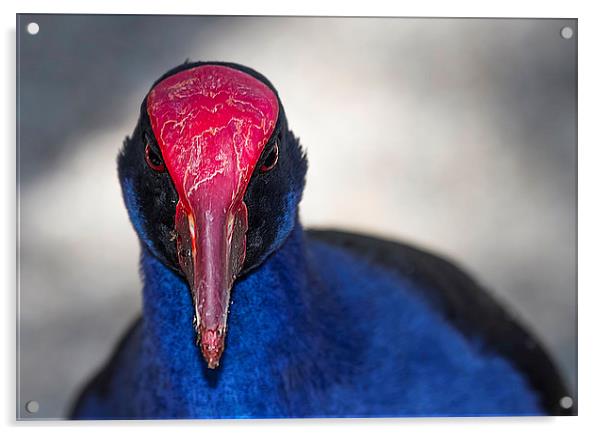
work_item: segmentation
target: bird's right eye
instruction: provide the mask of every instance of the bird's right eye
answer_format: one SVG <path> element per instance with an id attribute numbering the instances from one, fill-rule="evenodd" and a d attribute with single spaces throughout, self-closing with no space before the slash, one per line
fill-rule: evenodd
<path id="1" fill-rule="evenodd" d="M 267 172 L 274 168 L 278 160 L 279 152 L 278 143 L 276 142 L 267 157 L 260 169 L 263 172 Z"/>
<path id="2" fill-rule="evenodd" d="M 145 143 L 146 141 L 145 150 L 145 158 L 146 162 L 150 168 L 157 172 L 165 172 L 165 165 L 160 155 L 151 147 L 149 142 L 145 136 Z"/>

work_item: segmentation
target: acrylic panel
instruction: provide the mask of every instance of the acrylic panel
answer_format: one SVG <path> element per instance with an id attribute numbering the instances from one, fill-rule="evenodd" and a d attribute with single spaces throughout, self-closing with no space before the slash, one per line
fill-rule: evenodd
<path id="1" fill-rule="evenodd" d="M 577 413 L 576 249 L 577 109 L 577 19 L 509 19 L 172 16 L 22 14 L 17 15 L 18 229 L 17 419 L 52 419 L 365 417 L 565 415 Z"/>

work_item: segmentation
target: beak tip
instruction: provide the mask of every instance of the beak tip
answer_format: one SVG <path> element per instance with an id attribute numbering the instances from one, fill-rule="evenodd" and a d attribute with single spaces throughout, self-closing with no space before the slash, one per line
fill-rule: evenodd
<path id="1" fill-rule="evenodd" d="M 209 369 L 214 369 L 218 368 L 219 364 L 219 359 L 215 360 L 209 359 L 207 359 L 207 365 Z"/>
<path id="2" fill-rule="evenodd" d="M 207 352 L 203 347 L 203 356 L 206 362 L 209 369 L 216 369 L 219 365 L 221 357 L 221 351 L 219 352 L 211 353 Z"/>
<path id="3" fill-rule="evenodd" d="M 216 369 L 219 365 L 224 348 L 224 333 L 209 329 L 201 332 L 200 346 L 203 356 L 207 364 L 209 369 Z"/>

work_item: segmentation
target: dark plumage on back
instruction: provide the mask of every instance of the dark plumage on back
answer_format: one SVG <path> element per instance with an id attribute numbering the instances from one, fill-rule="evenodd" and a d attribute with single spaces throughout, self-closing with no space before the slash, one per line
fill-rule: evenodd
<path id="1" fill-rule="evenodd" d="M 540 392 L 542 404 L 550 415 L 572 415 L 574 409 L 566 409 L 561 406 L 561 399 L 568 396 L 568 391 L 557 369 L 539 342 L 489 293 L 458 267 L 444 258 L 409 245 L 358 234 L 352 234 L 334 230 L 309 230 L 310 236 L 350 251 L 372 263 L 392 271 L 400 276 L 408 277 L 419 284 L 422 294 L 435 309 L 442 313 L 446 320 L 466 336 L 482 340 L 489 351 L 499 353 L 513 362 L 519 370 L 526 375 L 533 389 Z"/>

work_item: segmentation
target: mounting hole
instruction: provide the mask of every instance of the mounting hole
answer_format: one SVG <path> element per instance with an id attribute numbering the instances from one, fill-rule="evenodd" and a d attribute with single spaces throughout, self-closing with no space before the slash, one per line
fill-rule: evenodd
<path id="1" fill-rule="evenodd" d="M 572 38 L 574 34 L 574 32 L 572 28 L 568 26 L 566 26 L 561 29 L 560 34 L 562 38 L 568 40 Z"/>
<path id="2" fill-rule="evenodd" d="M 29 401 L 25 404 L 25 408 L 28 413 L 33 414 L 37 413 L 39 410 L 39 403 L 36 401 Z"/>
<path id="3" fill-rule="evenodd" d="M 27 31 L 30 35 L 37 35 L 40 29 L 38 23 L 34 22 L 30 22 L 26 27 Z"/>
<path id="4" fill-rule="evenodd" d="M 567 396 L 561 398 L 559 403 L 562 408 L 565 409 L 570 409 L 573 405 L 573 401 L 571 397 Z"/>

